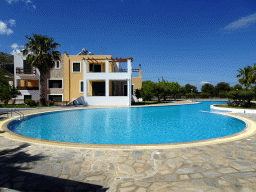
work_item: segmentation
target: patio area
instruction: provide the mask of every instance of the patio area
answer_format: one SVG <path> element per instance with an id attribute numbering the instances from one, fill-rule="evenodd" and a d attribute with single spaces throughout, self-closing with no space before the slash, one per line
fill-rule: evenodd
<path id="1" fill-rule="evenodd" d="M 196 191 L 203 191 L 210 192 L 225 191 L 230 192 L 234 191 L 251 192 L 256 191 L 256 135 L 251 136 L 241 140 L 219 144 L 183 148 L 169 149 L 139 150 L 97 149 L 71 148 L 28 143 L 9 139 L 5 137 L 0 133 L 0 191 L 97 191 L 120 192 L 131 192 L 129 191 L 141 192 Z M 238 113 L 234 115 L 246 118 L 256 122 L 256 114 L 248 114 Z M 6 119 L 1 115 L 0 120 Z M 31 113 L 30 110 L 23 113 Z M 41 111 L 50 109 L 39 109 Z"/>

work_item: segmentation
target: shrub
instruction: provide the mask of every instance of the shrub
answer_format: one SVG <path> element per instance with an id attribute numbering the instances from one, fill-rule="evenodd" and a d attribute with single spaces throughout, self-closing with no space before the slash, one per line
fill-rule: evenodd
<path id="1" fill-rule="evenodd" d="M 54 106 L 55 105 L 55 101 L 50 101 L 49 104 L 49 106 Z"/>
<path id="2" fill-rule="evenodd" d="M 241 90 L 237 91 L 230 91 L 227 95 L 229 99 L 230 100 L 231 100 L 230 104 L 231 106 L 235 106 L 250 107 L 251 105 L 251 100 L 253 99 L 254 95 L 255 94 L 251 91 Z"/>
<path id="3" fill-rule="evenodd" d="M 46 106 L 46 100 L 43 98 L 41 98 L 40 101 L 41 105 Z"/>
<path id="4" fill-rule="evenodd" d="M 195 93 L 190 94 L 192 93 L 188 93 L 184 96 L 187 98 L 195 98 L 196 94 L 195 96 Z"/>
<path id="5" fill-rule="evenodd" d="M 200 97 L 203 98 L 209 98 L 210 94 L 208 93 L 200 93 Z"/>
<path id="6" fill-rule="evenodd" d="M 37 104 L 34 100 L 30 99 L 26 99 L 24 103 L 30 106 L 37 106 Z"/>

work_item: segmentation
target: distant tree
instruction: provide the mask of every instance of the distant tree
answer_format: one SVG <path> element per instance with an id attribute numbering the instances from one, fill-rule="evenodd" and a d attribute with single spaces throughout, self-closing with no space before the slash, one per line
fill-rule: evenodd
<path id="1" fill-rule="evenodd" d="M 31 66 L 38 68 L 40 72 L 40 100 L 41 104 L 45 105 L 45 96 L 46 89 L 45 91 L 46 76 L 47 72 L 55 65 L 55 61 L 60 59 L 60 52 L 55 50 L 60 44 L 56 43 L 53 38 L 48 38 L 50 37 L 34 34 L 33 33 L 33 37 L 25 36 L 29 41 L 25 45 L 25 50 L 22 51 L 23 55 L 26 56 L 26 60 L 31 64 Z"/>
<path id="2" fill-rule="evenodd" d="M 142 87 L 140 92 L 141 96 L 144 101 L 148 101 L 152 99 L 151 98 L 155 96 L 155 83 L 149 80 L 147 81 L 142 82 Z"/>
<path id="3" fill-rule="evenodd" d="M 14 62 L 14 56 L 10 54 L 6 53 L 0 52 L 0 64 L 13 64 Z"/>
<path id="4" fill-rule="evenodd" d="M 165 83 L 166 85 L 165 81 L 160 82 L 160 81 L 154 84 L 154 89 L 153 93 L 154 91 L 154 97 L 155 95 L 158 99 L 158 102 L 160 102 L 161 97 L 164 95 Z"/>
<path id="5" fill-rule="evenodd" d="M 214 86 L 212 84 L 206 83 L 202 86 L 201 91 L 202 93 L 206 93 L 212 96 L 214 92 Z M 204 95 L 205 97 L 205 94 Z"/>
<path id="6" fill-rule="evenodd" d="M 176 100 L 177 93 L 178 94 L 182 92 L 182 86 L 180 86 L 178 82 L 171 82 L 171 84 L 170 82 L 168 86 L 170 90 L 170 93 L 174 95 L 174 100 Z"/>
<path id="7" fill-rule="evenodd" d="M 243 89 L 241 85 L 237 84 L 231 89 L 237 91 L 238 90 L 242 90 Z"/>
<path id="8" fill-rule="evenodd" d="M 217 84 L 214 89 L 214 95 L 218 97 L 221 95 L 222 97 L 224 93 L 222 92 L 227 92 L 231 90 L 229 83 L 221 82 Z"/>
<path id="9" fill-rule="evenodd" d="M 18 95 L 20 95 L 20 93 L 17 87 L 13 86 L 15 85 L 10 86 L 7 78 L 5 78 L 0 72 L 0 100 L 4 102 L 5 105 L 9 103 L 8 102 L 11 98 L 15 98 Z"/>
<path id="10" fill-rule="evenodd" d="M 197 87 L 194 86 L 189 84 L 186 84 L 184 88 L 185 95 L 186 94 L 191 93 L 191 89 L 192 91 L 192 93 L 198 93 Z"/>

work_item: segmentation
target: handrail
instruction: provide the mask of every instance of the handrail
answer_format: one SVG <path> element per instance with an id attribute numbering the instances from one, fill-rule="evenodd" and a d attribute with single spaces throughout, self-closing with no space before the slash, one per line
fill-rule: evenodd
<path id="1" fill-rule="evenodd" d="M 13 109 L 11 111 L 11 118 L 12 116 L 12 112 L 14 112 L 18 114 L 19 116 L 20 114 L 20 120 L 22 115 L 24 120 L 24 114 L 20 111 L 19 111 L 16 109 L 17 110 Z"/>

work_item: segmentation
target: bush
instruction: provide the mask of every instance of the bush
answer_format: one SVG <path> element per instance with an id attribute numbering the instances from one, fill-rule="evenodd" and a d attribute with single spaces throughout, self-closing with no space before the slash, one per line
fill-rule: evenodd
<path id="1" fill-rule="evenodd" d="M 196 94 L 194 93 L 190 94 L 192 93 L 188 93 L 185 95 L 186 99 L 189 98 L 195 98 Z"/>
<path id="2" fill-rule="evenodd" d="M 55 104 L 55 102 L 51 101 L 49 102 L 49 106 L 54 106 Z"/>
<path id="3" fill-rule="evenodd" d="M 231 92 L 227 93 L 227 97 L 228 97 L 230 101 L 230 105 L 233 106 L 250 107 L 251 105 L 251 100 L 253 99 L 254 95 L 255 94 L 251 91 L 241 90 L 237 91 L 229 91 Z"/>
<path id="4" fill-rule="evenodd" d="M 46 106 L 46 100 L 43 98 L 41 98 L 40 101 L 41 105 Z"/>
<path id="5" fill-rule="evenodd" d="M 208 93 L 200 93 L 200 97 L 203 98 L 209 98 L 210 94 Z"/>
<path id="6" fill-rule="evenodd" d="M 34 100 L 30 99 L 26 99 L 24 103 L 30 106 L 37 106 L 37 104 Z"/>

